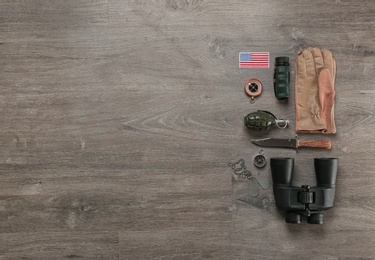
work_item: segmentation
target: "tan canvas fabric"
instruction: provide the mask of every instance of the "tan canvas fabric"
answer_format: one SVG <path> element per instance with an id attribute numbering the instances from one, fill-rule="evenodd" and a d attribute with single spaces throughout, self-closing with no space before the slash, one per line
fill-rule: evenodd
<path id="1" fill-rule="evenodd" d="M 307 48 L 299 54 L 296 61 L 295 84 L 296 126 L 296 132 L 333 134 L 337 132 L 334 121 L 334 97 L 335 95 L 334 84 L 336 73 L 336 63 L 330 51 L 325 49 L 321 50 L 318 48 Z"/>

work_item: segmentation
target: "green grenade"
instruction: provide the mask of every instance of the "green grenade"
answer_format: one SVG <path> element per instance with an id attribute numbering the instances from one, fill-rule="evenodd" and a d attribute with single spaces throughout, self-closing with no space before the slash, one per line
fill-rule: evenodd
<path id="1" fill-rule="evenodd" d="M 269 129 L 273 126 L 275 125 L 280 128 L 284 128 L 289 124 L 288 120 L 281 119 L 277 119 L 273 114 L 267 111 L 259 110 L 258 111 L 248 114 L 244 119 L 244 123 L 247 128 L 254 130 L 265 130 Z"/>

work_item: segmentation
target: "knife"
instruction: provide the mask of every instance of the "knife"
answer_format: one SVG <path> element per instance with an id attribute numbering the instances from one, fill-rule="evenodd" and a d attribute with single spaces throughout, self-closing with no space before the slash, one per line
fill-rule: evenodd
<path id="1" fill-rule="evenodd" d="M 259 146 L 268 147 L 293 148 L 291 149 L 306 148 L 310 148 L 327 149 L 331 149 L 332 145 L 331 141 L 325 140 L 301 140 L 294 138 L 296 139 L 284 139 L 268 138 L 264 138 L 262 139 L 252 139 L 251 142 Z"/>

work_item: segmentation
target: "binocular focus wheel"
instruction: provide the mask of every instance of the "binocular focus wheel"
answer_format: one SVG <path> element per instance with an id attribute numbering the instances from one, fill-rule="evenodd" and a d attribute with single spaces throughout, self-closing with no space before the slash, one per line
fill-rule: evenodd
<path id="1" fill-rule="evenodd" d="M 285 219 L 286 223 L 295 224 L 300 224 L 301 222 L 301 218 L 302 218 L 300 214 L 292 212 L 287 212 L 286 215 Z"/>

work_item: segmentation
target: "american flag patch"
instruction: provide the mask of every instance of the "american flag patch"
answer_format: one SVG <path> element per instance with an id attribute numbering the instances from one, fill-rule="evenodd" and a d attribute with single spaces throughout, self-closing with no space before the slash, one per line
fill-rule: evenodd
<path id="1" fill-rule="evenodd" d="M 269 52 L 240 52 L 239 55 L 239 68 L 269 68 Z"/>

